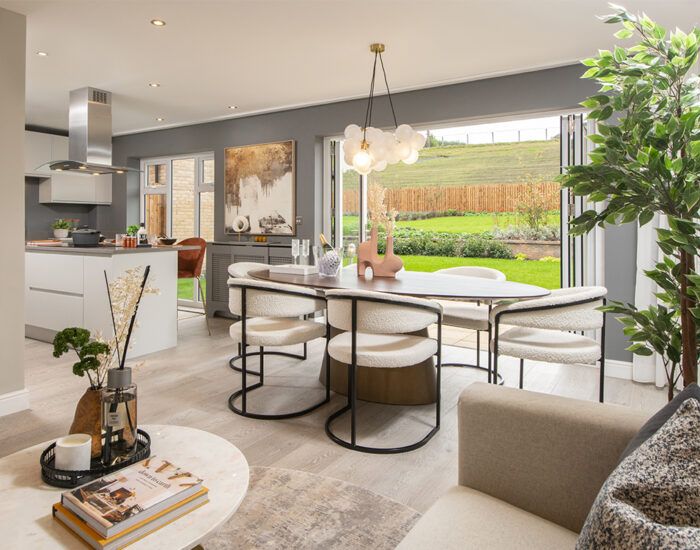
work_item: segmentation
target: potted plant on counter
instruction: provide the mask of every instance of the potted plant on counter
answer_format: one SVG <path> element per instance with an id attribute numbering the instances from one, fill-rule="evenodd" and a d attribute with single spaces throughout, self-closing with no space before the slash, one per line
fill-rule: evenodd
<path id="1" fill-rule="evenodd" d="M 65 219 L 59 218 L 54 221 L 51 225 L 53 232 L 54 238 L 59 239 L 63 239 L 68 237 L 70 230 L 74 228 L 72 220 Z"/>

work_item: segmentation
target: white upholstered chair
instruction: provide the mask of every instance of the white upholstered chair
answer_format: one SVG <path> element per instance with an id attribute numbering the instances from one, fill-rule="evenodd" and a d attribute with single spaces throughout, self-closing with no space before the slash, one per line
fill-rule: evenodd
<path id="1" fill-rule="evenodd" d="M 268 414 L 252 413 L 247 410 L 247 393 L 264 385 L 264 358 L 268 355 L 277 355 L 296 358 L 306 358 L 279 351 L 266 351 L 265 346 L 285 346 L 302 344 L 326 336 L 327 326 L 307 319 L 306 316 L 324 308 L 326 303 L 314 290 L 302 287 L 242 278 L 230 278 L 228 282 L 229 288 L 229 307 L 232 313 L 240 317 L 239 321 L 230 326 L 230 336 L 236 342 L 241 344 L 242 351 L 236 359 L 241 361 L 239 369 L 242 374 L 242 388 L 229 396 L 229 408 L 239 415 L 260 419 L 279 419 L 296 417 L 307 413 L 330 401 L 330 364 L 326 351 L 324 358 L 326 373 L 326 391 L 324 400 L 302 410 L 283 414 Z M 253 356 L 259 357 L 259 371 L 248 370 L 247 359 Z M 246 385 L 248 374 L 258 376 L 260 381 L 250 386 Z M 260 351 L 249 351 L 248 346 L 258 347 Z M 241 396 L 241 404 L 240 409 L 235 402 Z"/>
<path id="2" fill-rule="evenodd" d="M 481 332 L 487 332 L 490 340 L 491 334 L 490 313 L 492 305 L 479 302 L 471 302 L 460 300 L 437 300 L 443 308 L 443 325 L 467 329 L 476 331 L 476 364 L 460 363 L 452 362 L 443 364 L 443 366 L 454 366 L 484 370 L 488 371 L 488 382 L 492 382 L 491 361 L 491 355 L 490 348 L 487 349 L 488 367 L 482 367 L 480 362 L 481 338 Z M 506 275 L 498 270 L 492 268 L 477 266 L 461 266 L 438 270 L 434 273 L 460 276 L 484 278 L 499 281 L 506 281 Z"/>
<path id="3" fill-rule="evenodd" d="M 520 359 L 519 387 L 523 388 L 524 363 L 525 359 L 558 364 L 595 364 L 598 360 L 600 368 L 599 401 L 604 402 L 605 342 L 605 314 L 597 309 L 605 303 L 607 288 L 592 286 L 560 289 L 554 290 L 546 297 L 496 306 L 491 313 L 491 321 L 493 328 L 492 350 L 494 355 L 494 377 L 498 374 L 498 355 L 506 355 Z M 580 333 L 584 331 L 601 329 L 601 342 Z M 501 323 L 512 327 L 499 334 Z"/>
<path id="4" fill-rule="evenodd" d="M 236 262 L 229 265 L 227 269 L 229 276 L 233 278 L 248 278 L 251 271 L 253 271 L 269 269 L 270 264 L 259 262 L 251 262 L 245 261 L 243 262 Z M 242 370 L 236 365 L 236 361 L 240 360 L 241 348 L 242 350 L 240 341 L 238 344 L 238 354 L 233 357 L 229 360 L 229 366 L 234 370 L 239 372 Z M 306 359 L 307 348 L 305 343 L 303 356 L 295 356 L 300 359 Z M 256 371 L 248 371 L 251 373 L 258 374 Z"/>
<path id="5" fill-rule="evenodd" d="M 440 385 L 442 312 L 439 304 L 430 300 L 393 295 L 385 293 L 351 290 L 333 290 L 326 292 L 328 325 L 343 331 L 328 341 L 328 354 L 335 360 L 348 365 L 348 389 L 347 404 L 328 417 L 325 426 L 326 434 L 336 443 L 349 449 L 373 453 L 398 453 L 416 449 L 426 444 L 440 428 Z M 378 368 L 396 368 L 409 367 L 433 357 L 437 356 L 436 408 L 435 426 L 418 442 L 398 447 L 371 447 L 358 444 L 356 435 L 357 367 Z M 350 441 L 343 440 L 330 429 L 333 421 L 348 411 L 351 415 L 350 430 Z M 425 329 L 435 323 L 439 326 L 437 339 L 413 334 Z"/>

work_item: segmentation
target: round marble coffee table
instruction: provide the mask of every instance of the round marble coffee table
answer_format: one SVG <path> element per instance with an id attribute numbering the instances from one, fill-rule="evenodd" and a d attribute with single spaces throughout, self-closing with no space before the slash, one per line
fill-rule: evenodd
<path id="1" fill-rule="evenodd" d="M 209 490 L 210 502 L 129 546 L 133 550 L 160 550 L 189 549 L 204 541 L 232 516 L 245 496 L 249 480 L 249 469 L 247 461 L 239 449 L 219 436 L 188 427 L 157 425 L 139 426 L 150 434 L 152 442 L 151 455 L 166 457 L 176 464 L 185 466 L 204 479 L 204 484 Z M 47 549 L 81 549 L 87 546 L 52 516 L 51 508 L 60 498 L 61 490 L 42 483 L 39 465 L 40 454 L 51 442 L 45 442 L 0 459 L 0 531 L 3 535 L 2 548 L 42 550 Z"/>

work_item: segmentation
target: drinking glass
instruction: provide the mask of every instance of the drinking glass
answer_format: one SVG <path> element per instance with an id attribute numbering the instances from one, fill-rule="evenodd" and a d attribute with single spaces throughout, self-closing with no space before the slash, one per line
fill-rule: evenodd
<path id="1" fill-rule="evenodd" d="M 317 267 L 319 264 L 320 259 L 323 255 L 323 247 L 319 245 L 313 245 L 312 250 L 314 258 L 314 263 Z"/>
<path id="2" fill-rule="evenodd" d="M 301 263 L 304 265 L 308 265 L 309 261 L 309 255 L 310 243 L 309 239 L 303 239 L 301 242 Z"/>
<path id="3" fill-rule="evenodd" d="M 295 265 L 299 262 L 298 261 L 297 259 L 300 253 L 300 243 L 298 239 L 292 239 L 291 242 L 291 254 L 293 258 L 293 262 Z"/>

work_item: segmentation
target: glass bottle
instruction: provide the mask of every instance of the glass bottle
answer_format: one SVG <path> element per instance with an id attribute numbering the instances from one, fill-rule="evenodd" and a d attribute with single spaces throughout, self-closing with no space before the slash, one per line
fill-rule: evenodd
<path id="1" fill-rule="evenodd" d="M 137 431 L 137 386 L 132 383 L 131 368 L 115 368 L 108 371 L 107 387 L 102 390 L 102 429 L 105 437 L 103 446 L 102 461 L 104 465 L 110 465 L 128 460 L 136 451 Z"/>
<path id="2" fill-rule="evenodd" d="M 144 246 L 149 244 L 148 241 L 148 235 L 145 227 L 145 223 L 140 223 L 140 226 L 137 232 L 138 244 L 138 246 Z"/>

